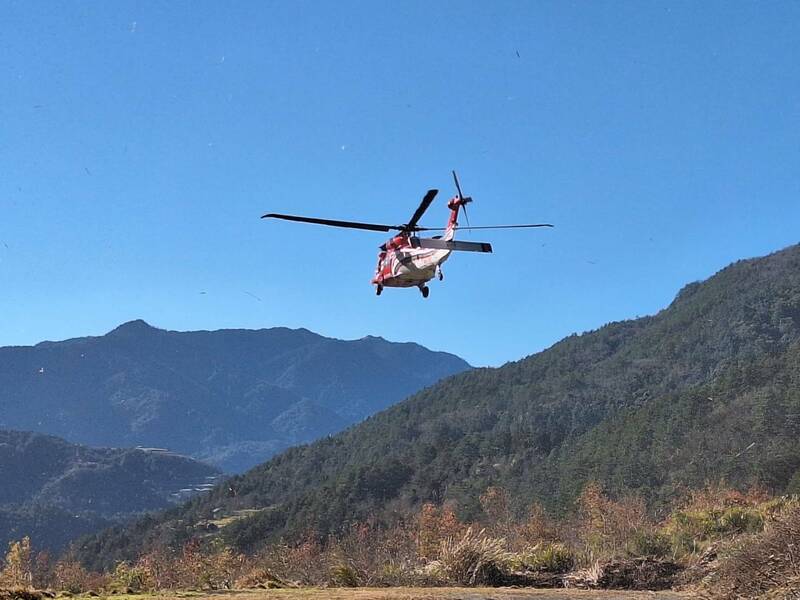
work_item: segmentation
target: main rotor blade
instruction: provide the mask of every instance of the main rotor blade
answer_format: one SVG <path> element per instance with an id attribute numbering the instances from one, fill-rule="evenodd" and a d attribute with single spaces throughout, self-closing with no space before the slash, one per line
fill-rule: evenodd
<path id="1" fill-rule="evenodd" d="M 408 223 L 407 224 L 404 229 L 409 230 L 417 230 L 416 224 L 429 207 L 438 192 L 436 189 L 431 189 L 426 193 L 419 206 Z"/>
<path id="2" fill-rule="evenodd" d="M 461 190 L 459 181 L 455 171 L 454 169 L 452 172 L 457 190 L 459 199 L 463 198 L 462 190 Z"/>
<path id="3" fill-rule="evenodd" d="M 339 227 L 374 231 L 387 232 L 394 230 L 402 230 L 403 227 L 387 225 L 356 222 L 335 220 L 298 216 L 270 213 L 262 216 L 261 218 L 273 218 L 291 221 Z"/>
<path id="4" fill-rule="evenodd" d="M 545 224 L 529 224 L 511 225 L 489 226 L 478 226 L 458 227 L 457 230 L 473 230 L 496 229 L 505 229 L 528 228 L 555 227 L 551 224 Z M 416 231 L 435 231 L 446 230 L 446 228 L 435 228 L 417 227 Z"/>

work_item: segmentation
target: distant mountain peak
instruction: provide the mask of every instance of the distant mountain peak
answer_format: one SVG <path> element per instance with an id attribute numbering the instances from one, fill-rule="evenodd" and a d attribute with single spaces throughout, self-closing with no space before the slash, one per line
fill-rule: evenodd
<path id="1" fill-rule="evenodd" d="M 458 357 L 385 341 L 359 342 L 324 337 L 305 329 L 222 329 L 214 331 L 174 331 L 153 326 L 140 318 L 124 323 L 104 335 L 44 343 L 32 348 L 0 348 L 0 425 L 8 428 L 27 429 L 59 435 L 69 440 L 97 446 L 117 445 L 167 447 L 182 454 L 200 455 L 231 472 L 246 470 L 284 448 L 325 436 L 360 420 L 443 378 L 470 368 Z M 305 398 L 325 411 L 292 407 Z M 392 385 L 386 385 L 386 373 L 393 375 Z"/>
<path id="2" fill-rule="evenodd" d="M 160 330 L 152 326 L 142 319 L 137 319 L 122 324 L 110 331 L 108 335 L 128 334 L 138 334 L 158 331 Z"/>

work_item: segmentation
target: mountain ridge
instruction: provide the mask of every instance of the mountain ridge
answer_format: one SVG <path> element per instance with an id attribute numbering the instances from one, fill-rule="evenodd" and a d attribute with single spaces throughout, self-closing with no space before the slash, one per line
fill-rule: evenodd
<path id="1" fill-rule="evenodd" d="M 33 346 L 0 347 L 0 427 L 52 433 L 73 441 L 97 446 L 114 445 L 166 447 L 210 461 L 230 471 L 242 471 L 286 447 L 331 434 L 448 375 L 471 368 L 465 361 L 449 353 L 430 351 L 415 343 L 395 343 L 371 337 L 348 341 L 325 337 L 305 329 L 273 328 L 255 330 L 237 329 L 183 332 L 162 330 L 139 319 L 124 323 L 104 335 L 42 342 Z M 321 419 L 304 408 L 310 402 L 331 418 Z"/>

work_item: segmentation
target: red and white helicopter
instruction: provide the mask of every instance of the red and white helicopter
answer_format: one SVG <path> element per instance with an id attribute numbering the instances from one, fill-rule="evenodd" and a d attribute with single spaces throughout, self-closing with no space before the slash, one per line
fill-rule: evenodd
<path id="1" fill-rule="evenodd" d="M 466 204 L 472 202 L 472 198 L 463 196 L 457 174 L 453 171 L 457 194 L 447 203 L 450 213 L 446 228 L 432 228 L 419 226 L 418 222 L 429 207 L 438 193 L 436 189 L 429 190 L 407 224 L 401 225 L 390 225 L 334 220 L 270 213 L 261 217 L 347 228 L 386 232 L 394 230 L 400 232 L 381 246 L 376 270 L 371 282 L 376 288 L 376 294 L 380 295 L 385 287 L 418 287 L 425 299 L 429 294 L 427 283 L 435 277 L 441 281 L 443 277 L 441 266 L 449 257 L 452 251 L 467 251 L 491 253 L 493 249 L 489 243 L 481 242 L 458 241 L 454 239 L 456 230 L 463 229 L 470 230 L 554 227 L 548 223 L 469 227 L 460 227 L 458 223 L 459 208 L 463 208 L 466 219 Z M 444 231 L 443 235 L 420 239 L 416 234 L 424 231 Z"/>

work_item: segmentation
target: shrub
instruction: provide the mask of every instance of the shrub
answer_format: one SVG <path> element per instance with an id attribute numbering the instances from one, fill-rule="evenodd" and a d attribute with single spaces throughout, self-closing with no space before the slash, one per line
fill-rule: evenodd
<path id="1" fill-rule="evenodd" d="M 417 518 L 417 554 L 421 559 L 434 560 L 438 557 L 438 553 L 444 540 L 462 535 L 465 530 L 465 525 L 460 522 L 452 506 L 448 505 L 437 508 L 434 504 L 426 503 L 422 507 Z"/>
<path id="2" fill-rule="evenodd" d="M 449 581 L 463 585 L 496 584 L 501 583 L 513 560 L 513 556 L 505 550 L 505 540 L 488 537 L 485 530 L 475 533 L 470 526 L 460 540 L 450 538 L 441 543 L 438 564 L 439 571 Z"/>
<path id="3" fill-rule="evenodd" d="M 508 539 L 519 531 L 510 508 L 510 503 L 507 492 L 502 488 L 494 486 L 489 486 L 479 498 L 480 505 L 487 520 L 487 528 L 494 535 L 498 535 Z"/>
<path id="4" fill-rule="evenodd" d="M 708 509 L 721 509 L 736 506 L 755 506 L 768 501 L 770 496 L 765 490 L 755 487 L 745 492 L 726 487 L 723 483 L 709 484 L 700 489 L 691 491 L 683 509 L 691 511 L 700 511 Z"/>
<path id="5" fill-rule="evenodd" d="M 554 573 L 557 574 L 567 572 L 573 568 L 576 562 L 574 554 L 562 544 L 554 543 L 540 543 L 535 546 L 527 548 L 523 550 L 515 555 L 515 560 L 520 568 L 530 571 Z"/>
<path id="6" fill-rule="evenodd" d="M 54 566 L 47 551 L 39 551 L 36 555 L 33 561 L 32 570 L 33 579 L 32 584 L 35 589 L 45 589 L 54 586 Z"/>
<path id="7" fill-rule="evenodd" d="M 336 567 L 344 563 L 355 573 L 360 586 L 409 585 L 416 582 L 414 574 L 419 563 L 416 552 L 417 544 L 417 528 L 400 523 L 392 527 L 388 528 L 372 523 L 357 523 L 350 526 L 341 537 L 328 540 L 326 552 L 331 558 L 331 564 Z M 344 585 L 351 586 L 354 578 L 346 577 Z"/>
<path id="8" fill-rule="evenodd" d="M 651 557 L 660 558 L 668 556 L 671 554 L 672 547 L 670 538 L 661 532 L 649 530 L 639 530 L 634 533 L 625 545 L 625 550 L 628 555 L 632 557 Z"/>
<path id="9" fill-rule="evenodd" d="M 761 531 L 764 526 L 765 520 L 763 515 L 757 507 L 733 506 L 728 508 L 709 508 L 698 510 L 682 511 L 674 512 L 664 530 L 666 535 L 670 537 L 674 553 L 679 556 L 698 552 L 707 546 L 708 542 L 732 537 L 736 535 Z"/>
<path id="10" fill-rule="evenodd" d="M 147 571 L 139 565 L 132 566 L 125 562 L 118 562 L 110 578 L 110 584 L 113 589 L 130 590 L 136 592 L 149 591 L 155 589 L 155 584 Z"/>
<path id="11" fill-rule="evenodd" d="M 345 561 L 340 561 L 333 565 L 330 570 L 330 578 L 332 586 L 341 587 L 351 587 L 349 588 L 359 587 L 361 580 L 361 578 L 354 566 Z"/>
<path id="12" fill-rule="evenodd" d="M 269 547 L 259 556 L 258 563 L 282 580 L 294 581 L 301 585 L 323 584 L 329 576 L 327 561 L 321 545 L 312 534 L 308 534 L 299 544 L 291 545 L 282 542 Z"/>
<path id="13" fill-rule="evenodd" d="M 757 532 L 762 530 L 764 526 L 764 516 L 756 509 L 750 509 L 742 507 L 733 507 L 720 514 L 718 521 L 718 532 L 724 535 L 728 535 Z"/>
<path id="14" fill-rule="evenodd" d="M 87 592 L 94 589 L 100 589 L 106 586 L 107 581 L 103 576 L 87 571 L 79 562 L 69 559 L 65 559 L 56 563 L 54 571 L 54 582 L 58 590 L 64 591 L 75 594 Z"/>
<path id="15" fill-rule="evenodd" d="M 29 537 L 25 537 L 20 541 L 9 543 L 9 549 L 6 555 L 3 568 L 0 572 L 0 586 L 11 588 L 29 588 L 32 584 L 32 572 L 31 545 Z"/>
<path id="16" fill-rule="evenodd" d="M 219 540 L 210 548 L 204 550 L 198 540 L 193 540 L 186 544 L 183 549 L 182 554 L 176 562 L 176 571 L 180 574 L 178 578 L 182 585 L 202 589 L 230 589 L 240 572 L 244 563 L 244 556 L 235 554 L 229 547 L 223 545 Z"/>
<path id="17" fill-rule="evenodd" d="M 519 529 L 522 537 L 529 541 L 542 542 L 552 542 L 559 541 L 561 537 L 558 526 L 539 503 L 533 503 L 529 509 L 527 519 Z"/>
<path id="18" fill-rule="evenodd" d="M 140 573 L 149 590 L 160 590 L 177 588 L 181 585 L 180 574 L 180 570 L 174 553 L 164 548 L 157 548 L 139 556 L 134 566 L 135 570 Z"/>
<path id="19" fill-rule="evenodd" d="M 625 497 L 615 501 L 607 497 L 598 483 L 588 483 L 578 499 L 578 533 L 587 557 L 594 559 L 600 558 L 607 559 L 621 556 L 630 541 L 640 531 L 653 527 L 648 518 L 644 502 L 641 498 L 632 496 Z"/>
<path id="20" fill-rule="evenodd" d="M 714 597 L 722 599 L 755 598 L 767 597 L 774 598 L 795 598 L 800 590 L 800 552 L 798 552 L 798 540 L 800 540 L 800 507 L 790 506 L 774 520 L 768 524 L 762 532 L 745 536 L 735 542 L 721 560 L 716 574 L 707 582 L 708 590 Z"/>
<path id="21" fill-rule="evenodd" d="M 297 587 L 296 585 L 285 581 L 280 578 L 267 568 L 260 566 L 254 566 L 245 572 L 236 582 L 236 589 L 246 589 L 258 587 L 270 589 L 277 588 Z"/>
<path id="22" fill-rule="evenodd" d="M 419 583 L 419 579 L 416 575 L 416 571 L 409 562 L 403 563 L 389 562 L 384 563 L 377 574 L 376 582 L 388 586 L 409 586 Z"/>

